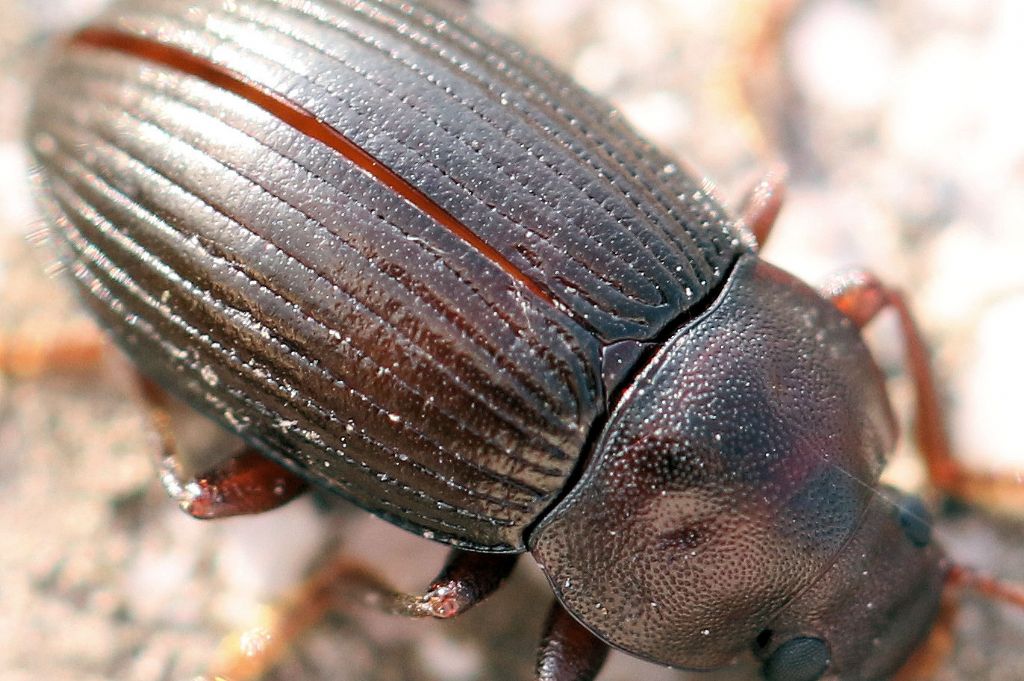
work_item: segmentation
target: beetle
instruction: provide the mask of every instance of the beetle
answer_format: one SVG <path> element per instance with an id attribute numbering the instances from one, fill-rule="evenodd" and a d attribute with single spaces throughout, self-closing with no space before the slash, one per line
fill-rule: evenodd
<path id="1" fill-rule="evenodd" d="M 880 374 L 858 331 L 887 305 L 902 316 L 918 388 L 923 446 L 942 485 L 955 489 L 966 477 L 949 459 L 919 336 L 899 295 L 865 274 L 843 279 L 823 296 L 757 257 L 776 209 L 769 193 L 734 222 L 706 188 L 635 135 L 618 117 L 541 62 L 469 23 L 403 3 L 209 3 L 180 8 L 126 2 L 74 38 L 40 89 L 30 135 L 50 192 L 51 216 L 83 298 L 145 373 L 243 437 L 253 449 L 196 480 L 179 480 L 173 459 L 165 462 L 164 484 L 194 515 L 215 516 L 274 508 L 312 480 L 401 526 L 457 547 L 446 578 L 421 602 L 436 615 L 462 610 L 496 587 L 517 553 L 532 551 L 559 597 L 540 658 L 542 678 L 584 678 L 596 672 L 608 644 L 664 664 L 688 668 L 718 667 L 751 647 L 763 660 L 767 679 L 888 678 L 928 630 L 952 567 L 932 542 L 916 502 L 888 503 L 875 487 L 895 430 Z M 862 578 L 867 567 L 891 578 Z"/>

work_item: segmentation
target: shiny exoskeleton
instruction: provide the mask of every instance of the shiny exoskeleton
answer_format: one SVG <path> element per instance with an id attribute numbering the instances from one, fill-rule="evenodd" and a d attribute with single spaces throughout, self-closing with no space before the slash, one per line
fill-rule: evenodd
<path id="1" fill-rule="evenodd" d="M 84 300 L 144 373 L 244 438 L 263 457 L 403 527 L 472 552 L 534 554 L 563 608 L 603 642 L 653 661 L 683 668 L 713 669 L 753 649 L 770 681 L 885 679 L 898 669 L 931 627 L 949 568 L 914 503 L 882 497 L 876 483 L 896 433 L 882 378 L 858 331 L 874 313 L 845 303 L 846 289 L 824 296 L 759 258 L 749 229 L 730 218 L 704 186 L 637 136 L 619 116 L 537 58 L 468 20 L 402 1 L 310 0 L 137 0 L 118 4 L 65 45 L 42 80 L 29 132 L 64 258 Z M 541 678 L 587 678 L 600 665 L 578 663 L 573 677 L 552 653 L 539 664 Z"/>

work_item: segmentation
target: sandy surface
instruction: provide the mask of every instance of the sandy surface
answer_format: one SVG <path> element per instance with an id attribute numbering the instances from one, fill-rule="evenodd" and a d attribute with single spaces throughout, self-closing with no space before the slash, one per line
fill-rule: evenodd
<path id="1" fill-rule="evenodd" d="M 791 167 L 790 199 L 764 255 L 815 283 L 837 268 L 861 263 L 908 290 L 934 351 L 959 452 L 972 465 L 1024 473 L 1019 431 L 1024 335 L 1024 93 L 1018 83 L 1024 57 L 1024 9 L 1012 1 L 968 3 L 943 0 L 873 3 L 833 0 L 800 3 L 766 42 L 755 36 L 786 3 L 647 0 L 493 1 L 480 3 L 484 17 L 540 51 L 617 104 L 647 135 L 715 180 L 731 201 L 773 160 Z M 374 564 L 404 588 L 422 587 L 443 560 L 444 549 L 332 501 L 308 498 L 264 517 L 209 524 L 188 520 L 164 498 L 151 473 L 155 439 L 122 359 L 111 350 L 97 367 L 28 376 L 0 376 L 0 678 L 6 681 L 73 680 L 187 681 L 206 674 L 224 634 L 256 623 L 261 608 L 295 586 L 312 563 L 339 547 Z M 453 681 L 526 679 L 549 593 L 527 558 L 506 590 L 458 623 L 406 622 L 358 611 L 333 614 L 287 656 L 271 678 Z M 0 1 L 0 296 L 0 337 L 56 341 L 92 333 L 59 281 L 48 274 L 49 255 L 25 238 L 38 226 L 26 183 L 27 165 L 19 137 L 25 102 L 45 39 L 100 3 Z M 968 596 L 956 621 L 956 649 L 935 679 L 1012 681 L 1024 678 L 1024 613 Z M 969 510 L 939 520 L 938 530 L 954 557 L 1024 581 L 1024 523 Z M 907 390 L 891 325 L 882 324 L 872 338 L 899 410 L 906 410 Z M 614 654 L 602 681 L 677 679 L 689 677 Z M 921 482 L 911 443 L 903 443 L 893 475 L 908 486 Z M 190 422 L 188 442 L 197 447 L 231 447 L 204 426 Z M 751 670 L 739 669 L 695 678 L 752 679 Z"/>

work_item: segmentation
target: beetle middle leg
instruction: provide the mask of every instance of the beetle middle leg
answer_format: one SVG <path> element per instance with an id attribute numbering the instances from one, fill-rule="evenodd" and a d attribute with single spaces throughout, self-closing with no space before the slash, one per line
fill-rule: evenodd
<path id="1" fill-rule="evenodd" d="M 149 408 L 152 421 L 160 440 L 159 478 L 168 494 L 187 513 L 200 520 L 261 513 L 281 506 L 306 490 L 308 484 L 298 475 L 251 448 L 247 447 L 220 464 L 195 476 L 183 475 L 178 457 L 176 441 L 171 428 L 167 396 L 155 383 L 139 375 L 140 390 Z"/>
<path id="2" fill-rule="evenodd" d="M 256 650 L 237 641 L 227 643 L 228 654 L 216 667 L 214 676 L 240 680 L 261 678 L 280 658 L 294 641 L 333 609 L 366 606 L 391 614 L 414 617 L 452 618 L 468 610 L 498 589 L 514 568 L 519 554 L 490 554 L 453 549 L 443 569 L 423 593 L 404 593 L 389 585 L 372 569 L 345 556 L 338 556 L 320 568 L 282 605 L 273 609 L 271 620 L 260 625 L 262 643 Z M 302 478 L 253 449 L 246 448 L 221 464 L 194 477 L 183 476 L 171 427 L 167 394 L 154 383 L 140 374 L 139 385 L 160 439 L 160 479 L 169 495 L 188 513 L 196 518 L 209 519 L 258 513 L 279 507 L 304 491 L 307 485 Z M 571 681 L 574 677 L 551 677 L 558 681 Z"/>

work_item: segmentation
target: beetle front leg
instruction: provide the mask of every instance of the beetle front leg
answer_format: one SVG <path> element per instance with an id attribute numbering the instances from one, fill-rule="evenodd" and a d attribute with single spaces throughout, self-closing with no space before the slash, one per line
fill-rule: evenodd
<path id="1" fill-rule="evenodd" d="M 552 606 L 545 626 L 543 639 L 538 652 L 537 671 L 536 675 L 537 681 L 589 681 L 595 677 L 602 667 L 608 652 L 608 646 L 568 614 L 564 608 L 556 601 Z"/>
<path id="2" fill-rule="evenodd" d="M 149 408 L 151 419 L 160 439 L 159 478 L 168 494 L 188 514 L 199 519 L 212 519 L 261 513 L 277 508 L 298 496 L 307 488 L 307 483 L 298 475 L 251 448 L 247 447 L 220 464 L 195 476 L 183 475 L 179 461 L 176 443 L 167 409 L 167 396 L 156 384 L 140 375 L 139 380 L 140 390 Z"/>
<path id="3" fill-rule="evenodd" d="M 938 393 L 929 361 L 927 347 L 902 293 L 886 286 L 874 275 L 865 271 L 855 271 L 838 277 L 824 288 L 823 292 L 839 310 L 859 327 L 866 326 L 882 309 L 891 308 L 897 313 L 904 343 L 906 359 L 915 391 L 916 402 L 915 435 L 931 481 L 941 492 L 969 503 L 997 509 L 1019 509 L 1024 501 L 1024 487 L 1017 475 L 1003 475 L 972 471 L 964 466 L 954 457 L 945 426 Z"/>

